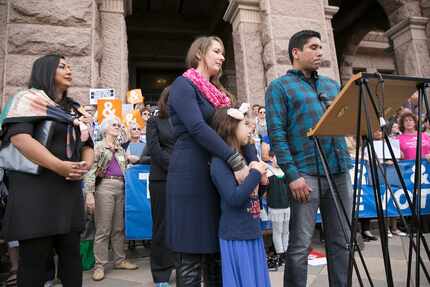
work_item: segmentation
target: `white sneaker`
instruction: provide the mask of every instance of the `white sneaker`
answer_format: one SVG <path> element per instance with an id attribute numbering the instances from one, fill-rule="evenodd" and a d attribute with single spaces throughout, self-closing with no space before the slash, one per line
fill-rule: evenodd
<path id="1" fill-rule="evenodd" d="M 403 232 L 399 230 L 395 230 L 391 232 L 393 233 L 391 234 L 398 236 L 404 237 L 408 235 L 408 234 Z"/>
<path id="2" fill-rule="evenodd" d="M 387 233 L 388 238 L 392 238 L 393 236 L 393 235 L 389 229 Z"/>

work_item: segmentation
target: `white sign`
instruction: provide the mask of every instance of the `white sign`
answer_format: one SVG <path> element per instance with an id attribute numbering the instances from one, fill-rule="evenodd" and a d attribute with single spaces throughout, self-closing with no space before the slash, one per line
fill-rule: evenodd
<path id="1" fill-rule="evenodd" d="M 90 89 L 89 96 L 90 105 L 96 105 L 98 99 L 114 99 L 115 97 L 115 93 L 114 89 L 108 88 L 104 89 Z"/>
<path id="2" fill-rule="evenodd" d="M 145 173 L 141 172 L 139 174 L 139 180 L 145 180 L 146 182 L 146 186 L 147 188 L 146 187 L 147 196 L 148 200 L 150 198 L 149 185 L 149 173 Z"/>
<path id="3" fill-rule="evenodd" d="M 383 159 L 385 155 L 385 159 L 391 159 L 391 158 L 388 146 L 386 142 L 384 140 L 384 145 L 382 140 L 374 140 L 373 142 L 376 154 L 378 158 L 379 159 Z M 395 157 L 398 159 L 401 157 L 400 143 L 399 140 L 395 139 L 390 139 L 391 146 L 392 146 Z"/>

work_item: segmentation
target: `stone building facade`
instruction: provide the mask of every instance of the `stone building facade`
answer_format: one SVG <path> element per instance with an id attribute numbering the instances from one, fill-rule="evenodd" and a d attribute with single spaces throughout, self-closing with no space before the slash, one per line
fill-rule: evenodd
<path id="1" fill-rule="evenodd" d="M 227 59 L 224 69 L 224 83 L 237 94 L 240 100 L 263 104 L 265 90 L 270 81 L 284 73 L 291 67 L 287 49 L 289 39 L 294 32 L 303 29 L 312 29 L 321 32 L 324 52 L 321 73 L 343 82 L 357 71 L 381 72 L 430 77 L 429 34 L 430 0 L 364 0 L 358 1 L 336 0 L 218 0 L 195 1 L 189 0 L 169 0 L 165 1 L 149 0 L 0 0 L 0 91 L 3 103 L 18 90 L 27 86 L 32 63 L 36 57 L 49 53 L 59 53 L 65 56 L 72 66 L 75 83 L 69 94 L 83 103 L 88 103 L 88 92 L 90 87 L 113 87 L 119 97 L 124 97 L 129 88 L 139 88 L 142 81 L 152 82 L 155 93 L 184 69 L 184 59 L 187 47 L 196 36 L 203 34 L 215 34 L 222 37 L 226 45 Z"/>

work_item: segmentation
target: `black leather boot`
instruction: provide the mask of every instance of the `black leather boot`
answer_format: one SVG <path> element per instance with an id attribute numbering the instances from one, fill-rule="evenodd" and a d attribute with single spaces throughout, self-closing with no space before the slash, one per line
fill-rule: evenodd
<path id="1" fill-rule="evenodd" d="M 201 280 L 202 272 L 201 274 L 202 266 L 202 256 L 203 255 L 199 254 L 177 253 L 176 272 L 176 287 L 201 287 Z"/>
<path id="2" fill-rule="evenodd" d="M 204 255 L 203 266 L 204 287 L 218 287 L 222 286 L 222 282 L 221 261 L 220 255 L 221 254 L 217 253 L 216 254 L 212 254 Z"/>

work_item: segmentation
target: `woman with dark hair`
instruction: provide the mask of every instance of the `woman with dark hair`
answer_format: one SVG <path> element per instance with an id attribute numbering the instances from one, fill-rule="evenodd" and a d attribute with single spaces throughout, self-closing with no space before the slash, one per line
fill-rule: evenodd
<path id="1" fill-rule="evenodd" d="M 156 286 L 162 287 L 171 286 L 168 284 L 174 265 L 174 255 L 166 245 L 166 236 L 165 232 L 166 228 L 166 181 L 170 155 L 174 144 L 173 131 L 169 119 L 167 108 L 167 102 L 169 94 L 169 86 L 162 91 L 158 104 L 159 113 L 149 119 L 147 129 L 147 144 L 149 152 L 151 156 L 151 168 L 149 178 L 150 183 L 149 186 L 151 201 L 151 207 L 153 226 L 153 232 L 151 250 L 151 270 L 154 282 Z"/>
<path id="2" fill-rule="evenodd" d="M 249 172 L 246 162 L 240 153 L 234 150 L 224 142 L 222 138 L 209 126 L 216 109 L 231 106 L 231 101 L 228 93 L 223 87 L 219 81 L 224 60 L 224 47 L 220 38 L 212 37 L 199 37 L 194 41 L 188 51 L 186 62 L 188 69 L 184 74 L 176 79 L 170 88 L 168 106 L 170 118 L 173 128 L 175 143 L 170 160 L 167 178 L 167 242 L 169 247 L 177 253 L 176 280 L 178 287 L 189 286 L 200 286 L 203 269 L 205 286 L 221 286 L 218 231 L 220 208 L 219 196 L 211 181 L 209 162 L 212 157 L 216 156 L 226 161 L 232 169 L 236 178 L 239 182 L 243 181 Z M 246 147 L 254 152 L 252 160 L 256 160 L 255 148 L 249 145 Z"/>
<path id="3" fill-rule="evenodd" d="M 21 92 L 14 96 L 4 109 L 5 119 L 2 124 L 2 147 L 12 144 L 27 158 L 42 167 L 40 174 L 36 175 L 18 171 L 8 171 L 7 175 L 10 194 L 4 221 L 4 230 L 7 240 L 19 240 L 19 252 L 18 287 L 42 287 L 46 278 L 46 263 L 54 248 L 59 257 L 60 278 L 64 287 L 82 286 L 82 275 L 79 246 L 80 240 L 80 233 L 83 229 L 84 208 L 81 187 L 81 179 L 93 163 L 93 145 L 85 125 L 90 120 L 77 103 L 67 96 L 67 91 L 72 82 L 71 68 L 61 55 L 47 55 L 36 60 L 33 65 L 29 89 Z M 32 137 L 42 121 L 53 121 L 52 138 L 45 147 Z"/>

